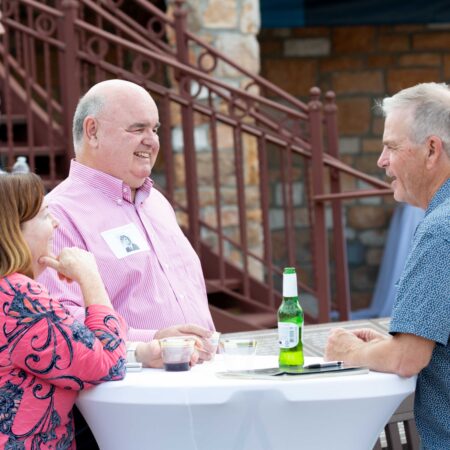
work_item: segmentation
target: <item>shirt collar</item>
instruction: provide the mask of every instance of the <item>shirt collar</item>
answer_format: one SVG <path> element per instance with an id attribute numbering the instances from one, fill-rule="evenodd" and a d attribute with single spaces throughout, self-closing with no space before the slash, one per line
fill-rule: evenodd
<path id="1" fill-rule="evenodd" d="M 132 203 L 131 196 L 131 188 L 121 180 L 110 175 L 82 164 L 73 159 L 72 158 L 69 174 L 69 178 L 75 181 L 80 182 L 88 186 L 101 192 L 106 196 L 115 201 L 122 200 Z M 142 186 L 136 190 L 135 203 L 142 203 L 150 194 L 153 182 L 150 178 L 146 178 Z"/>
<path id="2" fill-rule="evenodd" d="M 433 196 L 431 202 L 430 202 L 426 211 L 425 215 L 428 215 L 430 213 L 438 206 L 442 203 L 450 198 L 450 178 L 445 181 L 444 183 Z"/>

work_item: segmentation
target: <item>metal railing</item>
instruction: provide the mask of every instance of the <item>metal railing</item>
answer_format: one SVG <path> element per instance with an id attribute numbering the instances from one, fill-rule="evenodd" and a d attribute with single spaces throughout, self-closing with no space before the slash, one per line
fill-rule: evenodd
<path id="1" fill-rule="evenodd" d="M 348 198 L 391 193 L 387 184 L 343 164 L 338 158 L 337 110 L 333 93 L 326 93 L 324 106 L 317 88 L 311 88 L 309 104 L 304 104 L 262 78 L 244 70 L 187 31 L 183 0 L 175 0 L 173 20 L 146 1 L 94 0 L 66 0 L 38 2 L 31 0 L 3 0 L 3 23 L 6 30 L 0 45 L 0 77 L 5 139 L 0 150 L 3 164 L 11 165 L 15 154 L 27 155 L 32 169 L 40 173 L 51 188 L 65 177 L 71 156 L 71 120 L 77 100 L 93 83 L 109 78 L 129 79 L 145 87 L 157 101 L 161 118 L 161 160 L 155 169 L 155 175 L 167 197 L 175 207 L 190 241 L 201 257 L 210 292 L 220 292 L 228 296 L 211 296 L 211 305 L 224 321 L 232 321 L 249 313 L 272 316 L 279 302 L 282 265 L 293 265 L 299 269 L 301 290 L 311 298 L 312 307 L 305 312 L 309 323 L 329 321 L 331 310 L 336 310 L 341 320 L 348 319 L 350 305 L 341 202 Z M 238 89 L 214 77 L 214 68 L 218 63 L 230 65 L 250 79 L 246 89 Z M 375 187 L 371 191 L 341 192 L 340 177 L 343 173 L 364 181 Z M 332 218 L 335 288 L 333 300 L 330 285 L 329 228 L 326 217 L 328 209 Z M 26 125 L 26 141 L 20 144 L 14 122 L 21 117 Z M 188 57 L 192 45 L 196 46 L 197 57 L 191 63 Z M 133 17 L 126 11 L 132 3 L 140 11 Z M 175 50 L 164 39 L 172 34 L 177 45 Z M 273 95 L 283 99 L 283 104 L 272 100 Z M 253 325 L 250 319 L 240 324 Z"/>

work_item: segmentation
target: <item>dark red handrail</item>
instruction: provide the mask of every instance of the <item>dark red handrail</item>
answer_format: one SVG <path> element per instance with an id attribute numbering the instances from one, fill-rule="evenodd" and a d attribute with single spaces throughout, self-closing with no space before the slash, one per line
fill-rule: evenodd
<path id="1" fill-rule="evenodd" d="M 149 90 L 159 104 L 161 119 L 162 162 L 158 174 L 162 188 L 180 215 L 189 239 L 201 257 L 210 290 L 228 295 L 230 308 L 239 312 L 273 313 L 278 305 L 282 265 L 297 265 L 301 277 L 299 283 L 301 290 L 317 300 L 317 312 L 305 311 L 308 322 L 329 321 L 332 308 L 337 311 L 341 320 L 348 319 L 350 303 L 346 257 L 341 214 L 342 200 L 391 193 L 388 185 L 341 162 L 338 158 L 337 110 L 333 93 L 327 93 L 323 106 L 318 88 L 311 89 L 311 101 L 307 105 L 257 75 L 251 73 L 186 30 L 186 13 L 183 0 L 176 0 L 173 20 L 145 0 L 133 0 L 142 11 L 143 17 L 129 17 L 121 1 L 61 0 L 57 9 L 31 0 L 5 1 L 3 21 L 6 31 L 0 46 L 0 78 L 7 139 L 0 151 L 10 166 L 18 151 L 29 157 L 31 167 L 41 172 L 50 187 L 66 176 L 71 150 L 71 120 L 78 97 L 93 83 L 108 78 L 125 78 L 140 84 Z M 214 68 L 218 62 L 229 65 L 247 77 L 260 94 L 251 89 L 238 89 L 214 77 Z M 337 291 L 332 300 L 330 291 L 327 209 L 331 210 Z M 342 193 L 339 181 L 342 172 L 372 185 L 375 189 Z M 27 141 L 20 146 L 15 123 L 22 119 L 27 126 Z M 197 59 L 190 62 L 187 51 L 193 46 L 200 48 Z M 208 68 L 202 62 L 206 54 L 216 62 Z M 176 49 L 163 39 L 171 32 Z M 331 179 L 329 192 L 324 189 L 327 176 Z M 267 96 L 282 98 L 283 103 L 272 101 Z M 150 29 L 155 25 L 161 32 Z"/>

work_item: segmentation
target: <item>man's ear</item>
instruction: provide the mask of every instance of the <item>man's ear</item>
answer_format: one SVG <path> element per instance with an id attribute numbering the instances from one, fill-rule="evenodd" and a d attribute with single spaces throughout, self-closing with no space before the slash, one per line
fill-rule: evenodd
<path id="1" fill-rule="evenodd" d="M 98 133 L 98 124 L 97 120 L 93 117 L 91 116 L 87 116 L 84 120 L 83 127 L 85 135 L 85 136 L 91 147 L 95 147 L 98 146 L 97 131 Z"/>
<path id="2" fill-rule="evenodd" d="M 427 168 L 432 168 L 436 166 L 439 162 L 441 157 L 442 152 L 444 151 L 443 146 L 442 139 L 437 136 L 432 135 L 428 138 L 427 143 L 427 158 L 426 162 Z"/>

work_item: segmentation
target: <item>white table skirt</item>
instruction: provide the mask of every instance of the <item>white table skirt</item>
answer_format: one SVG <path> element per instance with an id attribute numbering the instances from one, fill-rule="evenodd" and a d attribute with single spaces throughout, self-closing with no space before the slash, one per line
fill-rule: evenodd
<path id="1" fill-rule="evenodd" d="M 215 361 L 196 366 L 189 372 L 168 373 L 162 370 L 145 369 L 141 372 L 127 374 L 125 380 L 106 383 L 80 394 L 77 404 L 90 426 L 102 450 L 179 450 L 284 450 L 297 449 L 320 450 L 371 450 L 385 424 L 402 400 L 415 390 L 415 377 L 405 379 L 392 374 L 375 373 L 319 378 L 280 380 L 222 379 L 214 373 L 225 369 L 220 354 Z M 276 366 L 276 356 L 256 357 L 256 366 L 261 367 Z M 308 364 L 318 358 L 307 358 Z"/>

